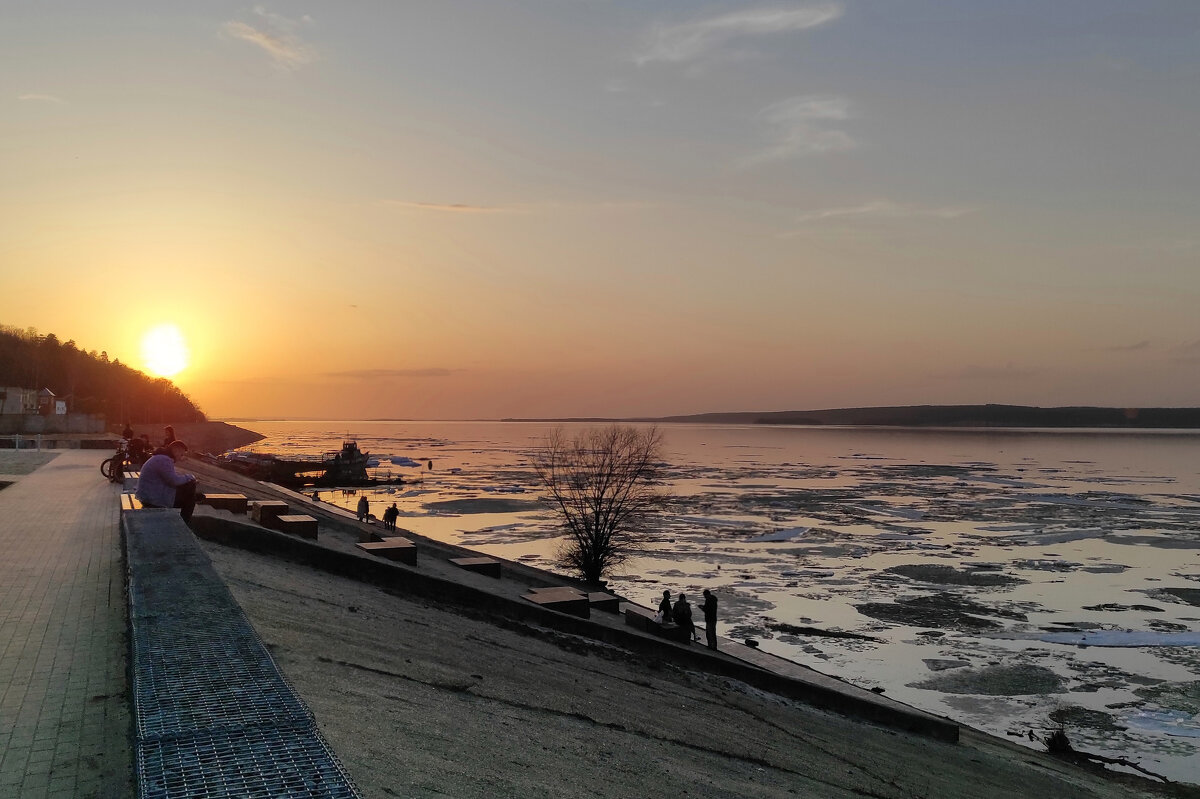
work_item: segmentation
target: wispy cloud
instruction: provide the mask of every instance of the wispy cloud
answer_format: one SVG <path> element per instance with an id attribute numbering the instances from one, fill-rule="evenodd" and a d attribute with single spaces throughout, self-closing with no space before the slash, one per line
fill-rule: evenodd
<path id="1" fill-rule="evenodd" d="M 57 104 L 63 104 L 64 100 L 57 96 L 44 93 L 25 93 L 17 95 L 18 101 L 36 102 L 45 102 Z"/>
<path id="2" fill-rule="evenodd" d="M 960 369 L 939 373 L 933 373 L 928 376 L 932 379 L 949 380 L 995 380 L 1028 378 L 1038 374 L 1037 370 L 1016 367 L 1012 362 L 1002 366 L 990 366 L 968 365 Z"/>
<path id="3" fill-rule="evenodd" d="M 547 201 L 488 206 L 462 203 L 441 203 L 393 200 L 383 200 L 382 204 L 388 207 L 411 211 L 459 214 L 531 214 L 578 211 L 599 212 L 611 212 L 642 211 L 661 206 L 645 201 L 610 201 L 570 202 Z"/>
<path id="4" fill-rule="evenodd" d="M 1200 363 L 1200 339 L 1180 344 L 1173 348 L 1174 353 L 1172 359 L 1174 362 L 1191 364 Z"/>
<path id="5" fill-rule="evenodd" d="M 1108 346 L 1101 349 L 1107 352 L 1135 352 L 1147 350 L 1152 346 L 1150 340 L 1143 340 L 1132 344 Z"/>
<path id="6" fill-rule="evenodd" d="M 858 146 L 858 142 L 836 124 L 850 119 L 856 114 L 848 98 L 832 95 L 815 95 L 791 98 L 774 104 L 761 111 L 758 116 L 767 126 L 772 143 L 757 153 L 744 160 L 749 165 L 791 158 L 824 154 L 849 150 Z"/>
<path id="7" fill-rule="evenodd" d="M 261 5 L 254 8 L 252 22 L 234 21 L 226 22 L 222 28 L 226 35 L 255 45 L 267 53 L 277 66 L 291 70 L 312 62 L 315 58 L 314 50 L 298 35 L 301 28 L 312 24 L 312 18 L 306 15 L 296 20 L 268 11 Z"/>
<path id="8" fill-rule="evenodd" d="M 839 207 L 816 210 L 802 214 L 795 219 L 796 223 L 804 225 L 827 220 L 886 219 L 929 218 L 938 219 L 955 219 L 974 212 L 973 208 L 952 206 L 940 207 L 929 207 L 898 203 L 885 199 L 876 199 L 855 206 Z"/>
<path id="9" fill-rule="evenodd" d="M 488 206 L 459 203 L 440 203 L 388 200 L 384 203 L 391 207 L 422 211 L 453 213 L 482 214 L 509 213 L 518 212 L 516 208 L 500 206 Z"/>
<path id="10" fill-rule="evenodd" d="M 660 27 L 652 33 L 648 45 L 634 59 L 639 65 L 656 62 L 679 63 L 693 60 L 735 38 L 776 34 L 810 29 L 833 21 L 842 15 L 842 8 L 835 3 L 816 6 L 750 9 L 672 26 Z"/>
<path id="11" fill-rule="evenodd" d="M 436 367 L 431 368 L 409 369 L 371 369 L 355 370 L 325 373 L 324 377 L 364 380 L 374 380 L 400 378 L 436 378 L 449 376 L 459 370 Z"/>

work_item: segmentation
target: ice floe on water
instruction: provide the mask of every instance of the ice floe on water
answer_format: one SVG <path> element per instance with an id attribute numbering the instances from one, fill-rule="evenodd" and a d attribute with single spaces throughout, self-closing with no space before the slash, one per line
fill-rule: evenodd
<path id="1" fill-rule="evenodd" d="M 1079 646 L 1108 647 L 1151 647 L 1174 646 L 1200 646 L 1200 631 L 1169 633 L 1145 631 L 1099 630 L 1077 632 L 1047 633 L 1032 636 L 1034 639 L 1050 643 L 1071 644 Z"/>
<path id="2" fill-rule="evenodd" d="M 807 527 L 793 527 L 776 530 L 772 532 L 762 534 L 746 539 L 747 542 L 778 542 L 791 541 L 799 538 L 807 534 L 811 528 Z"/>
<path id="3" fill-rule="evenodd" d="M 1200 706 L 1200 436 L 1078 435 L 684 426 L 665 428 L 669 506 L 638 557 L 609 586 L 636 601 L 653 605 L 664 589 L 692 595 L 711 587 L 720 599 L 719 631 L 736 639 L 755 638 L 762 648 L 905 701 L 1020 741 L 1061 721 L 1091 751 L 1128 758 L 1174 779 L 1200 782 L 1200 741 L 1194 733 Z M 433 457 L 437 469 L 406 472 L 414 483 L 371 500 L 398 504 L 412 531 L 549 568 L 560 539 L 552 512 L 542 503 L 529 460 L 547 426 L 432 423 L 416 425 L 391 424 L 357 434 L 360 445 L 373 451 L 409 452 L 416 466 Z M 329 449 L 329 440 L 301 431 L 314 451 Z M 352 508 L 355 498 L 322 491 L 322 498 Z M 812 629 L 858 637 L 815 636 Z"/>

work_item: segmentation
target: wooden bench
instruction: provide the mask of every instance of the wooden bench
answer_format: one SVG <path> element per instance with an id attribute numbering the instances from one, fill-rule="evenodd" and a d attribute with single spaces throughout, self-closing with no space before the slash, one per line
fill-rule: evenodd
<path id="1" fill-rule="evenodd" d="M 626 624 L 642 631 L 684 643 L 691 643 L 692 639 L 684 628 L 669 621 L 658 622 L 654 619 L 655 611 L 627 602 L 624 607 L 625 620 Z"/>
<path id="2" fill-rule="evenodd" d="M 356 544 L 357 548 L 365 552 L 394 561 L 401 562 L 415 567 L 417 558 L 417 549 L 416 544 L 407 538 L 397 536 L 385 538 L 379 541 L 364 542 Z"/>
<path id="3" fill-rule="evenodd" d="M 589 602 L 591 608 L 597 610 L 616 614 L 620 614 L 620 605 L 621 599 L 615 595 L 604 592 L 591 592 L 587 594 Z"/>
<path id="4" fill-rule="evenodd" d="M 568 587 L 533 588 L 523 598 L 541 606 L 586 619 L 590 617 L 590 606 L 588 595 L 576 589 Z"/>
<path id="5" fill-rule="evenodd" d="M 215 509 L 227 510 L 237 514 L 243 515 L 247 512 L 248 506 L 248 501 L 246 496 L 242 494 L 230 493 L 220 493 L 216 494 L 207 494 L 203 503 Z"/>
<path id="6" fill-rule="evenodd" d="M 141 501 L 137 499 L 135 495 L 131 493 L 122 493 L 121 497 L 122 509 L 124 511 L 140 510 L 143 507 Z"/>
<path id="7" fill-rule="evenodd" d="M 501 565 L 499 561 L 495 559 L 486 557 L 465 557 L 463 558 L 451 558 L 450 562 L 455 565 L 466 570 L 482 574 L 486 576 L 497 578 L 501 578 Z"/>
<path id="8" fill-rule="evenodd" d="M 250 515 L 253 520 L 267 527 L 271 526 L 270 521 L 275 517 L 287 514 L 289 509 L 287 503 L 280 501 L 254 501 L 249 504 Z"/>
<path id="9" fill-rule="evenodd" d="M 271 517 L 265 526 L 278 531 L 299 536 L 303 538 L 314 540 L 318 539 L 318 522 L 316 518 L 305 514 L 282 514 Z"/>

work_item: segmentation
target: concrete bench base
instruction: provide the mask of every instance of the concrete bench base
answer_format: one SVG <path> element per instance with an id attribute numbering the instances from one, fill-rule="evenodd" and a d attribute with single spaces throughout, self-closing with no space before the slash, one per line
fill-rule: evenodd
<path id="1" fill-rule="evenodd" d="M 252 519 L 260 524 L 264 526 L 270 527 L 270 520 L 275 517 L 287 514 L 289 509 L 287 503 L 280 501 L 257 501 L 249 503 L 249 511 Z"/>
<path id="2" fill-rule="evenodd" d="M 365 542 L 356 544 L 357 548 L 363 551 L 389 560 L 396 561 L 415 566 L 417 559 L 417 547 L 411 540 L 401 537 L 391 537 L 379 541 Z"/>
<path id="3" fill-rule="evenodd" d="M 235 494 L 226 493 L 222 494 L 207 494 L 203 503 L 215 509 L 227 510 L 237 514 L 245 514 L 248 509 L 248 501 L 246 496 L 242 494 Z"/>
<path id="4" fill-rule="evenodd" d="M 272 517 L 269 524 L 263 525 L 282 532 L 295 535 L 312 540 L 316 540 L 318 536 L 318 524 L 317 519 L 309 515 L 295 514 L 285 514 Z"/>
<path id="5" fill-rule="evenodd" d="M 482 557 L 466 557 L 464 558 L 451 558 L 449 562 L 466 570 L 479 573 L 490 577 L 501 578 L 501 566 L 500 562 L 492 558 Z"/>
<path id="6" fill-rule="evenodd" d="M 625 623 L 639 630 L 672 640 L 684 643 L 691 643 L 692 639 L 685 628 L 670 622 L 655 622 L 654 617 L 655 611 L 629 603 L 624 606 Z"/>
<path id="7" fill-rule="evenodd" d="M 587 595 L 573 588 L 563 587 L 533 589 L 522 598 L 538 605 L 585 619 L 590 617 L 590 603 Z"/>
<path id="8" fill-rule="evenodd" d="M 619 614 L 620 610 L 620 598 L 614 595 L 603 592 L 592 592 L 587 594 L 590 606 L 592 609 L 615 614 Z"/>

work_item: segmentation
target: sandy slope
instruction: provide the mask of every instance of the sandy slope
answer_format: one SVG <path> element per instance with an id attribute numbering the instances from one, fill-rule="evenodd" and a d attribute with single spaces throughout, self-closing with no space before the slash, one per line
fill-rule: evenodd
<path id="1" fill-rule="evenodd" d="M 367 796 L 540 797 L 898 797 L 1129 797 L 1157 795 L 1154 784 L 1090 773 L 1036 752 L 966 730 L 957 746 L 856 722 L 755 691 L 737 683 L 652 662 L 598 643 L 499 620 L 469 617 L 296 565 L 212 544 L 203 544 L 283 669 L 313 710 L 322 729 Z M 1180 789 L 1166 795 L 1199 796 L 1200 791 Z"/>

